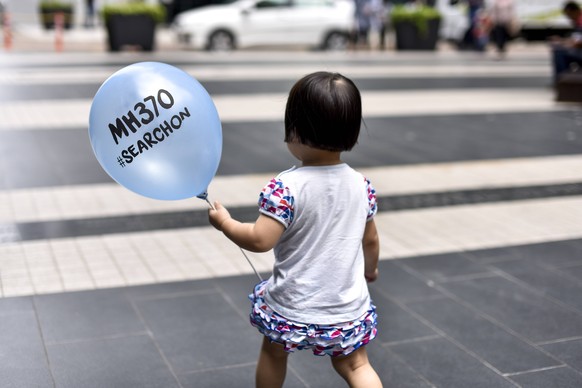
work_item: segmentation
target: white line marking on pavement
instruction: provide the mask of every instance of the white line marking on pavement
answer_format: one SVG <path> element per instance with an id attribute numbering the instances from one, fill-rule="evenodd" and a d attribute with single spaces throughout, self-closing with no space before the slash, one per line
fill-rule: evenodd
<path id="1" fill-rule="evenodd" d="M 37 241 L 0 245 L 0 282 L 2 286 L 2 296 L 14 296 L 133 285 L 247 274 L 253 273 L 235 245 L 210 226 L 189 229 L 158 231 L 54 240 Z M 405 211 L 379 214 L 376 218 L 381 244 L 381 256 L 383 260 L 422 255 L 582 238 L 582 196 L 572 197 Z M 262 254 L 248 254 L 259 271 L 269 271 L 273 261 L 272 251 Z"/>
<path id="2" fill-rule="evenodd" d="M 373 182 L 379 196 L 505 187 L 560 184 L 582 182 L 582 156 L 568 156 L 504 159 L 403 166 L 382 166 L 358 169 Z M 196 198 L 179 201 L 158 201 L 143 197 L 114 183 L 110 184 L 85 185 L 0 191 L 0 222 L 26 222 L 116 216 L 206 209 L 208 204 Z M 218 199 L 226 206 L 252 206 L 256 204 L 260 190 L 277 172 L 261 174 L 253 174 L 215 177 L 208 188 L 212 200 Z"/>

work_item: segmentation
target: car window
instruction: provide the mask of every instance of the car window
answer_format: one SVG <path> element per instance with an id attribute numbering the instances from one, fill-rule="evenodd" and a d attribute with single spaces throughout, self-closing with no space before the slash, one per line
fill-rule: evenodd
<path id="1" fill-rule="evenodd" d="M 288 7 L 290 4 L 289 0 L 261 0 L 256 3 L 255 7 L 260 9 L 269 8 Z"/>
<path id="2" fill-rule="evenodd" d="M 329 6 L 331 5 L 331 1 L 327 0 L 293 0 L 293 5 L 297 7 L 322 7 Z"/>

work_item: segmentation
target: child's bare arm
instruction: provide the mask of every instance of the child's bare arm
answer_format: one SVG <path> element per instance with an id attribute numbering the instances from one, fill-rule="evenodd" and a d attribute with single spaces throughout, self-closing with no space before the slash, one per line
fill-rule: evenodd
<path id="1" fill-rule="evenodd" d="M 209 210 L 209 219 L 211 224 L 217 229 L 223 232 L 229 239 L 242 248 L 254 252 L 265 252 L 273 248 L 277 243 L 285 229 L 281 223 L 270 217 L 261 214 L 257 219 L 255 223 L 242 223 L 232 218 L 227 210 L 218 202 L 214 202 L 215 210 Z"/>
<path id="2" fill-rule="evenodd" d="M 374 220 L 372 220 L 368 222 L 367 221 L 362 242 L 364 252 L 365 264 L 365 277 L 368 282 L 372 282 L 376 280 L 378 275 L 379 247 L 379 238 Z"/>

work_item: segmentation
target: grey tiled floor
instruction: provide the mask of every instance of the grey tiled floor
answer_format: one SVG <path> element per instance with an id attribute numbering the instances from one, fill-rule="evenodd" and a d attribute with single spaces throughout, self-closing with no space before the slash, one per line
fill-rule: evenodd
<path id="1" fill-rule="evenodd" d="M 380 262 L 380 279 L 370 286 L 379 314 L 379 336 L 368 347 L 371 359 L 386 387 L 510 387 L 518 384 L 527 387 L 578 387 L 582 385 L 582 307 L 579 296 L 582 292 L 582 239 L 386 261 Z M 249 302 L 246 296 L 257 279 L 253 275 L 113 289 L 0 299 L 0 341 L 3 345 L 0 368 L 2 387 L 135 387 L 252 387 L 260 336 L 248 323 Z M 327 357 L 314 357 L 304 351 L 291 356 L 286 387 L 336 387 L 345 385 L 332 370 Z"/>

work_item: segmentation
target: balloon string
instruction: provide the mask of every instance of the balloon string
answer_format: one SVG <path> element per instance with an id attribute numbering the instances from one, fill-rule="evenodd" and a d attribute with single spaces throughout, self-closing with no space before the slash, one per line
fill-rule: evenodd
<path id="1" fill-rule="evenodd" d="M 261 283 L 263 280 L 263 279 L 257 271 L 256 269 L 250 260 L 247 255 L 242 248 L 239 247 L 240 250 L 243 255 L 253 270 L 255 274 L 258 278 Z"/>
<path id="2" fill-rule="evenodd" d="M 262 283 L 263 279 L 262 278 L 243 249 L 239 247 L 240 250 L 243 255 L 253 270 L 255 274 Z M 209 200 L 207 194 L 206 195 L 206 196 L 199 198 L 203 198 L 205 200 L 212 210 L 216 210 L 212 203 Z"/>

